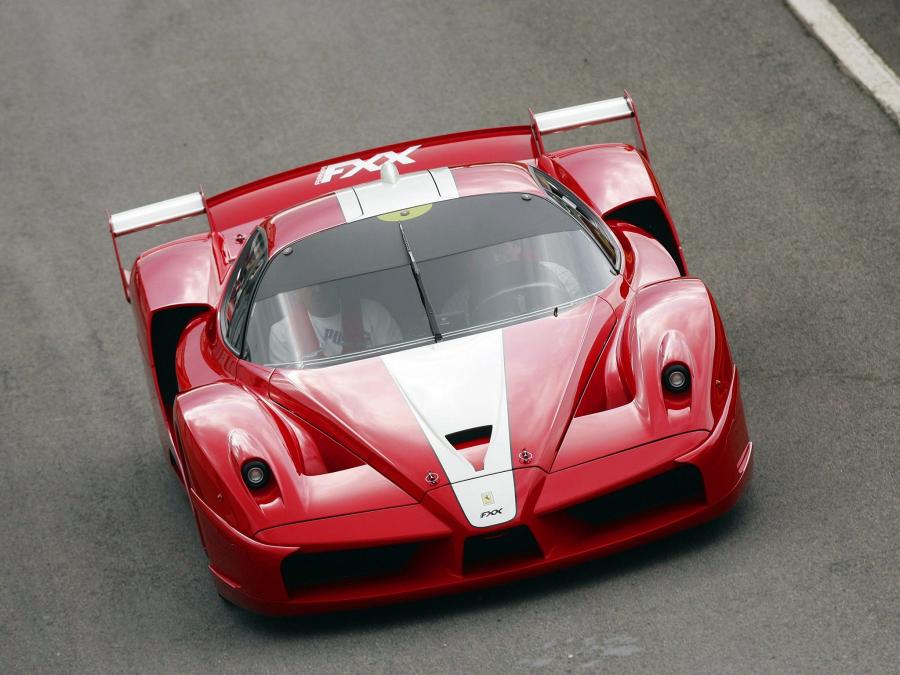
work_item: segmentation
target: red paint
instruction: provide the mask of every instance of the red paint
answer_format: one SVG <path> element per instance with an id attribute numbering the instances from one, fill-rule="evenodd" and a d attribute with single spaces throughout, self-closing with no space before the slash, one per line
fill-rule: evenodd
<path id="1" fill-rule="evenodd" d="M 535 163 L 553 173 L 602 214 L 638 200 L 655 199 L 671 227 L 668 210 L 645 154 L 625 145 L 595 145 L 543 155 L 529 125 L 454 134 L 387 146 L 301 167 L 208 198 L 211 231 L 160 246 L 138 257 L 127 281 L 163 444 L 174 451 L 176 470 L 185 482 L 219 593 L 238 604 L 266 613 L 297 613 L 360 606 L 475 588 L 548 570 L 638 544 L 714 517 L 735 503 L 751 474 L 752 458 L 737 376 L 716 306 L 700 280 L 681 277 L 677 263 L 655 239 L 634 224 L 609 220 L 624 253 L 621 275 L 594 298 L 559 314 L 503 328 L 510 436 L 518 506 L 516 519 L 495 529 L 528 526 L 542 554 L 466 571 L 462 563 L 466 538 L 486 533 L 469 525 L 438 462 L 404 398 L 380 359 L 372 358 L 320 369 L 275 370 L 240 361 L 223 343 L 217 314 L 240 241 L 260 223 L 268 232 L 270 252 L 307 235 L 342 223 L 341 209 L 331 191 L 378 178 L 367 171 L 316 185 L 316 178 L 323 166 L 417 145 L 413 164 L 397 166 L 402 173 L 451 165 L 461 196 L 498 191 L 539 192 L 526 167 Z M 416 555 L 402 574 L 349 581 L 288 594 L 281 579 L 281 561 L 297 551 L 327 551 L 418 542 Z M 598 528 L 575 520 L 569 507 L 639 482 L 687 463 L 701 471 L 705 498 L 676 504 Z M 154 358 L 153 317 L 184 306 L 195 309 L 178 342 L 174 364 Z M 690 393 L 674 397 L 663 389 L 659 373 L 672 361 L 687 364 L 693 377 Z M 264 459 L 272 469 L 272 480 L 263 490 L 251 492 L 241 480 L 241 465 L 251 459 Z M 166 409 L 161 376 L 173 369 L 179 391 L 170 415 Z M 484 455 L 483 442 L 459 452 Z M 439 477 L 433 486 L 424 479 L 432 471 Z"/>

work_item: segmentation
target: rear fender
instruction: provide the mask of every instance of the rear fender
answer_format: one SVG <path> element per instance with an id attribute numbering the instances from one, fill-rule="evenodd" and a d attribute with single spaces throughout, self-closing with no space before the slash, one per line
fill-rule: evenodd
<path id="1" fill-rule="evenodd" d="M 179 390 L 177 374 L 177 352 L 187 326 L 201 315 L 213 316 L 218 289 L 208 233 L 185 238 L 150 250 L 137 258 L 129 276 L 129 294 L 136 325 L 137 338 L 144 360 L 148 386 L 155 403 L 154 408 L 162 445 L 170 451 L 175 448 L 172 433 L 172 405 Z M 227 376 L 227 359 L 221 364 L 222 376 Z"/>
<path id="2" fill-rule="evenodd" d="M 668 252 L 683 274 L 688 273 L 680 240 L 674 227 L 662 192 L 649 164 L 643 154 L 628 144 L 588 146 L 562 151 L 551 156 L 553 169 L 561 180 L 605 218 L 624 220 L 649 232 Z"/>
<path id="3" fill-rule="evenodd" d="M 217 279 L 209 234 L 200 234 L 178 240 L 143 253 L 136 260 L 130 273 L 129 290 L 138 330 L 138 338 L 145 357 L 151 366 L 156 364 L 152 348 L 152 318 L 160 312 L 183 307 L 195 307 L 202 311 L 213 311 L 220 289 Z"/>

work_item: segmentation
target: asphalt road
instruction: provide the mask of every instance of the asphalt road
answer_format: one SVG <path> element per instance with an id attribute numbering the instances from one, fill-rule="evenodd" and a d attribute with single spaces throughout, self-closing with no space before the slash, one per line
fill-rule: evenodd
<path id="1" fill-rule="evenodd" d="M 845 18 L 871 47 L 894 72 L 900 72 L 900 4 L 893 0 L 832 0 L 832 3 Z"/>
<path id="2" fill-rule="evenodd" d="M 900 140 L 896 126 L 778 1 L 686 0 L 682 2 L 374 3 L 52 2 L 0 1 L 0 647 L 0 671 L 428 672 L 581 671 L 717 672 L 893 672 L 900 661 L 900 264 Z M 717 297 L 740 369 L 757 462 L 755 481 L 734 513 L 708 526 L 605 561 L 491 591 L 356 614 L 285 621 L 260 618 L 224 605 L 213 591 L 189 508 L 157 445 L 130 313 L 118 284 L 103 214 L 187 192 L 202 182 L 208 193 L 322 157 L 441 132 L 524 121 L 528 107 L 545 109 L 617 95 L 627 85 L 639 105 L 650 152 L 683 238 L 692 273 L 704 278 Z"/>

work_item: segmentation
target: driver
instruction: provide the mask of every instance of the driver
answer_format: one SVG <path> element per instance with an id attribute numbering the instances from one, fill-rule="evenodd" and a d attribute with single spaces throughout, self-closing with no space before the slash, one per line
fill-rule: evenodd
<path id="1" fill-rule="evenodd" d="M 488 248 L 489 259 L 490 263 L 497 265 L 525 260 L 522 240 L 511 240 Z M 582 295 L 580 284 L 570 270 L 564 266 L 550 261 L 536 261 L 536 264 L 553 274 L 569 295 L 571 300 Z M 441 314 L 465 314 L 468 318 L 468 302 L 471 294 L 471 290 L 468 284 L 464 284 L 453 293 L 444 303 L 441 309 Z"/>
<path id="2" fill-rule="evenodd" d="M 402 341 L 402 334 L 398 325 L 386 308 L 379 302 L 364 298 L 355 302 L 344 302 L 333 282 L 304 287 L 284 294 L 284 305 L 285 317 L 272 326 L 269 339 L 269 357 L 274 364 L 300 361 L 305 356 L 330 357 L 394 343 Z"/>

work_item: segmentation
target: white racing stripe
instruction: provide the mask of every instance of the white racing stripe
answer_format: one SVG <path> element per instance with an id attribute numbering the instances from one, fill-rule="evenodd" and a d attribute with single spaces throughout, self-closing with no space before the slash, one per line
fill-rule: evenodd
<path id="1" fill-rule="evenodd" d="M 488 527 L 512 520 L 516 514 L 515 486 L 512 465 L 506 391 L 502 329 L 381 356 L 382 360 L 404 396 L 434 452 L 469 522 L 476 527 Z M 484 469 L 478 470 L 446 440 L 446 435 L 488 425 L 493 428 L 484 460 Z"/>
<path id="2" fill-rule="evenodd" d="M 458 198 L 458 191 L 451 171 L 445 168 L 399 175 L 395 171 L 386 175 L 390 180 L 381 179 L 335 192 L 345 219 L 348 223 L 363 218 L 421 205 Z"/>
<path id="3" fill-rule="evenodd" d="M 869 46 L 833 5 L 826 0 L 786 0 L 787 4 L 798 17 L 836 57 L 842 67 L 873 96 L 886 111 L 900 124 L 900 79 Z"/>

